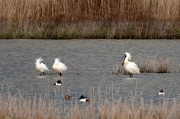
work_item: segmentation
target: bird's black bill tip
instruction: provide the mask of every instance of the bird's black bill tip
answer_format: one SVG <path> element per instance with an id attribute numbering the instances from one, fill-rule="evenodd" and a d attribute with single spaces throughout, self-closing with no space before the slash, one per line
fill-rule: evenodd
<path id="1" fill-rule="evenodd" d="M 124 61 L 125 57 L 122 57 L 120 61 L 120 63 L 123 59 L 122 65 L 124 65 Z"/>

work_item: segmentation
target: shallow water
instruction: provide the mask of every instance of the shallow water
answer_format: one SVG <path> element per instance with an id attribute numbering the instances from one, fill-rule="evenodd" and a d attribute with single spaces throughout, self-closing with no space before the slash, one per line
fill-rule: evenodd
<path id="1" fill-rule="evenodd" d="M 142 96 L 147 104 L 152 100 L 156 102 L 163 100 L 171 101 L 175 99 L 179 100 L 180 96 L 180 82 L 179 75 L 180 53 L 179 40 L 28 40 L 23 39 L 19 40 L 0 40 L 0 92 L 2 96 L 5 96 L 8 91 L 14 94 L 19 93 L 30 96 L 36 94 L 49 93 L 49 98 L 61 101 L 63 100 L 64 95 L 69 94 L 73 96 L 73 100 L 77 101 L 80 95 L 90 96 L 97 100 L 103 100 L 103 97 L 109 97 L 115 99 L 120 97 L 124 99 L 129 99 L 133 96 L 136 96 L 137 100 Z M 112 74 L 112 69 L 113 65 L 116 65 L 123 56 L 125 52 L 130 52 L 132 56 L 132 61 L 138 62 L 140 60 L 144 58 L 166 59 L 169 59 L 169 70 L 173 73 L 166 73 L 162 74 L 154 73 L 142 73 L 138 75 L 134 75 L 134 78 L 130 79 L 128 75 L 117 74 Z M 63 75 L 60 79 L 59 75 L 54 75 L 48 74 L 44 76 L 39 76 L 39 74 L 35 68 L 35 59 L 41 56 L 52 73 L 52 66 L 54 62 L 54 58 L 59 57 L 63 63 L 67 64 L 68 70 Z M 59 87 L 52 85 L 59 79 L 62 81 L 63 85 Z M 162 88 L 166 92 L 165 96 L 158 96 L 157 93 Z"/>

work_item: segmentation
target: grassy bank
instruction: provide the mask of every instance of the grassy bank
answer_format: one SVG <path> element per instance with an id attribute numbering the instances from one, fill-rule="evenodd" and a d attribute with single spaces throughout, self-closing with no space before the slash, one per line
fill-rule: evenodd
<path id="1" fill-rule="evenodd" d="M 85 21 L 87 22 L 71 23 L 47 23 L 40 25 L 39 24 L 35 25 L 36 24 L 30 25 L 29 24 L 13 25 L 5 24 L 1 25 L 0 36 L 1 39 L 5 38 L 6 39 L 10 39 L 14 38 L 18 39 L 21 38 L 25 38 L 32 39 L 30 38 L 43 39 L 179 39 L 180 37 L 180 24 L 165 22 L 167 23 L 159 22 L 107 22 L 95 22 Z"/>
<path id="2" fill-rule="evenodd" d="M 0 38 L 34 38 L 47 39 L 51 38 L 56 39 L 72 39 L 76 38 L 81 39 L 88 39 L 103 38 L 123 39 L 132 38 L 136 39 L 140 38 L 143 39 L 162 38 L 160 39 L 169 38 L 180 38 L 180 0 L 160 0 L 156 1 L 148 0 L 87 0 L 80 1 L 74 0 L 16 0 L 1 0 L 0 3 L 1 6 L 0 11 L 0 27 L 1 25 L 0 34 Z"/>

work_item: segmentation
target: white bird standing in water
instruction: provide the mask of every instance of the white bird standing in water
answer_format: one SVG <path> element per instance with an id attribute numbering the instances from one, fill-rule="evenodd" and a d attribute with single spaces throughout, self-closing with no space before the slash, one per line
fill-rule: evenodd
<path id="1" fill-rule="evenodd" d="M 139 74 L 140 72 L 140 71 L 137 65 L 133 62 L 127 61 L 131 59 L 131 57 L 130 53 L 126 52 L 124 56 L 124 60 L 122 64 L 122 66 L 123 64 L 125 69 L 129 74 L 130 72 L 130 77 L 134 76 L 132 75 L 135 74 Z"/>
<path id="2" fill-rule="evenodd" d="M 41 58 L 37 58 L 36 61 L 35 65 L 37 66 L 35 66 L 37 70 L 38 71 L 40 72 L 40 75 L 45 75 L 45 72 L 49 71 L 49 70 L 45 64 L 41 62 L 44 60 L 40 57 Z"/>
<path id="3" fill-rule="evenodd" d="M 62 76 L 62 72 L 67 71 L 67 68 L 65 64 L 61 63 L 59 58 L 55 58 L 55 61 L 52 67 L 52 68 L 58 72 L 60 76 Z"/>

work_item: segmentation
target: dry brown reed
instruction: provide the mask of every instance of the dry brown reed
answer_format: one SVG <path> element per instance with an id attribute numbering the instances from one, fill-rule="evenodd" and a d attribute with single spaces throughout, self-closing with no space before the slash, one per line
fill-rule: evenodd
<path id="1" fill-rule="evenodd" d="M 117 74 L 115 75 L 122 74 L 123 68 L 121 64 L 119 63 L 115 65 L 114 64 L 112 70 L 112 74 Z"/>
<path id="2" fill-rule="evenodd" d="M 153 100 L 147 102 L 142 96 L 142 95 L 137 92 L 135 94 L 131 93 L 127 98 L 123 98 L 119 95 L 119 91 L 113 91 L 113 84 L 112 87 L 106 87 L 110 89 L 103 90 L 100 86 L 96 87 L 91 87 L 98 90 L 89 91 L 89 95 L 91 99 L 91 102 L 85 103 L 79 102 L 75 95 L 73 99 L 68 101 L 68 103 L 65 103 L 65 100 L 60 101 L 60 98 L 62 98 L 56 90 L 54 90 L 55 97 L 59 97 L 55 99 L 49 96 L 54 92 L 50 92 L 29 95 L 24 93 L 22 96 L 21 92 L 14 92 L 12 93 L 7 90 L 3 90 L 6 92 L 1 92 L 5 95 L 0 95 L 0 119 L 120 119 L 118 118 L 127 119 L 166 119 L 164 118 L 176 119 L 180 118 L 179 109 L 180 111 L 180 103 L 174 99 L 173 101 L 165 100 L 158 102 L 154 103 Z"/>
<path id="3" fill-rule="evenodd" d="M 180 64 L 178 64 L 178 66 L 176 70 L 176 72 L 179 72 L 180 74 Z"/>
<path id="4" fill-rule="evenodd" d="M 137 102 L 134 97 L 129 101 L 127 100 L 122 100 L 122 98 L 115 100 L 110 101 L 107 99 L 102 100 L 96 104 L 95 100 L 89 103 L 83 105 L 81 104 L 76 103 L 69 108 L 68 110 L 64 111 L 63 106 L 60 106 L 56 101 L 48 100 L 48 99 L 41 96 L 38 98 L 30 99 L 22 97 L 16 96 L 8 95 L 8 98 L 6 99 L 0 96 L 0 105 L 1 103 L 0 112 L 0 118 L 3 119 L 57 119 L 86 119 L 84 118 L 93 119 L 117 119 L 121 118 L 126 119 L 163 119 L 168 118 L 175 119 L 180 118 L 179 110 L 180 104 L 174 100 L 173 103 L 168 102 L 164 101 L 163 103 L 156 104 L 152 103 L 148 104 L 145 104 L 144 100 L 145 99 L 141 97 L 139 101 Z"/>
<path id="5" fill-rule="evenodd" d="M 1 11 L 0 16 L 1 20 L 4 20 L 8 22 L 16 22 L 20 23 L 25 22 L 36 23 L 44 21 L 53 21 L 60 22 L 66 20 L 74 21 L 85 20 L 141 20 L 164 20 L 162 21 L 170 20 L 174 21 L 179 20 L 180 12 L 180 0 L 160 0 L 156 1 L 148 0 L 126 0 L 128 1 L 122 0 L 85 0 L 81 1 L 77 0 L 1 0 L 0 3 L 1 6 L 0 11 Z"/>
<path id="6" fill-rule="evenodd" d="M 145 60 L 140 63 L 137 64 L 139 64 L 140 72 L 143 73 L 169 73 L 170 72 L 169 69 L 169 60 L 168 59 L 162 60 L 162 59 L 158 61 L 159 60 L 152 59 L 154 60 Z"/>
<path id="7" fill-rule="evenodd" d="M 180 18 L 180 0 L 160 0 L 156 1 L 150 0 L 80 0 L 15 0 L 0 0 L 0 24 L 1 28 L 0 33 L 0 38 L 51 38 L 58 39 L 62 38 L 66 39 L 79 38 L 142 38 L 180 38 L 179 22 Z"/>
<path id="8" fill-rule="evenodd" d="M 19 95 L 17 96 L 8 94 L 8 98 L 7 99 L 0 96 L 0 102 L 1 106 L 0 111 L 0 118 L 3 119 L 38 119 L 45 119 L 54 118 L 54 119 L 58 117 L 54 112 L 57 111 L 58 108 L 57 108 L 56 104 L 49 100 L 50 101 L 45 100 L 45 98 L 41 96 L 37 99 L 33 100 L 31 100 L 27 98 L 25 98 Z M 61 113 L 61 111 L 60 109 L 58 113 Z M 33 97 L 36 98 L 36 97 L 37 96 Z"/>

